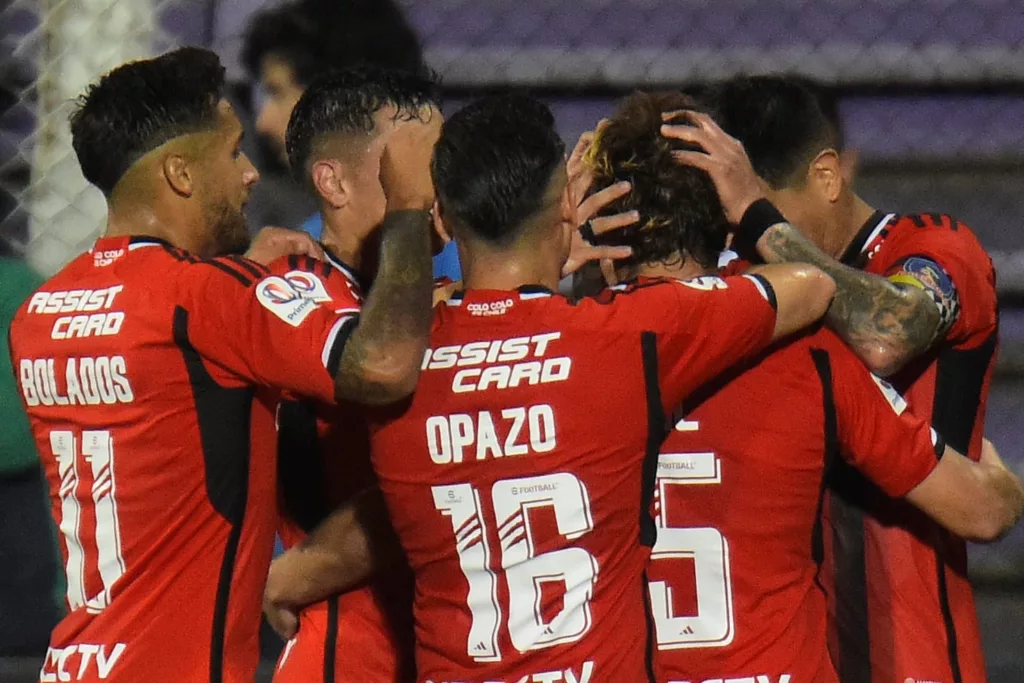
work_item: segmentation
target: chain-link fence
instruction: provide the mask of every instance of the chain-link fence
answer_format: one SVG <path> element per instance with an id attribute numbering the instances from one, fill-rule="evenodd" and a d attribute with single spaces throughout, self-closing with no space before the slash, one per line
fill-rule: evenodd
<path id="1" fill-rule="evenodd" d="M 1024 99 L 1014 96 L 1024 89 L 1024 9 L 1017 0 L 731 0 L 711 3 L 695 0 L 403 0 L 407 15 L 423 40 L 428 60 L 443 76 L 447 88 L 460 97 L 511 84 L 532 87 L 552 97 L 566 136 L 572 137 L 606 111 L 611 98 L 636 87 L 668 87 L 704 82 L 738 73 L 776 71 L 799 72 L 841 89 L 851 143 L 862 150 L 866 173 L 920 160 L 955 162 L 961 169 L 996 163 L 1013 164 L 1024 157 Z M 0 123 L 0 189 L 5 193 L 0 241 L 10 250 L 23 254 L 40 270 L 49 274 L 90 243 L 103 221 L 102 198 L 82 181 L 71 153 L 66 121 L 70 103 L 96 75 L 126 59 L 154 53 L 180 42 L 218 46 L 234 77 L 241 78 L 237 45 L 247 18 L 263 0 L 251 0 L 7 0 L 0 11 L 4 32 L 0 62 L 5 107 Z M 976 221 L 1009 256 L 1024 244 L 1005 244 L 1004 235 L 1017 233 L 1013 218 L 1024 207 L 1016 197 L 1006 215 L 995 222 Z"/>
<path id="2" fill-rule="evenodd" d="M 896 211 L 931 210 L 955 214 L 976 229 L 995 260 L 1005 301 L 1000 369 L 1003 379 L 994 386 L 987 423 L 991 435 L 1019 465 L 1023 454 L 1012 452 L 1022 435 L 1018 414 L 1024 392 L 1024 309 L 1011 308 L 1024 302 L 1024 100 L 1024 2 L 1012 0 L 400 0 L 425 47 L 427 60 L 440 74 L 454 102 L 509 85 L 529 86 L 551 102 L 563 134 L 570 141 L 608 112 L 617 97 L 635 88 L 664 88 L 698 84 L 740 73 L 791 72 L 808 76 L 836 89 L 849 144 L 860 156 L 859 188 L 874 205 Z M 72 101 L 97 75 L 126 60 L 156 53 L 177 44 L 202 44 L 218 49 L 236 82 L 246 78 L 239 64 L 240 36 L 249 17 L 265 0 L 0 0 L 0 250 L 27 259 L 38 271 L 49 275 L 90 244 L 102 228 L 106 208 L 101 195 L 82 180 L 70 144 L 67 117 Z M 976 555 L 978 569 L 1018 577 L 1024 569 L 1024 531 L 1018 531 L 1013 541 Z"/>

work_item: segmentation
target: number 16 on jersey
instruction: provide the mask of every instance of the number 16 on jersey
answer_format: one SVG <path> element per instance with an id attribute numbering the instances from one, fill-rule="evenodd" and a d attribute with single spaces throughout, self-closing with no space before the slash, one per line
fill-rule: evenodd
<path id="1" fill-rule="evenodd" d="M 587 487 L 569 472 L 496 481 L 492 487 L 491 496 L 501 550 L 501 565 L 508 584 L 509 601 L 507 626 L 512 644 L 520 653 L 577 641 L 583 637 L 591 625 L 590 603 L 598 573 L 598 562 L 588 551 L 578 547 L 568 547 L 537 554 L 529 518 L 529 509 L 546 506 L 553 508 L 559 534 L 566 540 L 576 540 L 594 529 Z M 432 487 L 435 508 L 451 519 L 460 566 L 469 586 L 467 604 L 472 620 L 467 640 L 467 653 L 476 661 L 502 661 L 498 638 L 502 620 L 502 608 L 498 600 L 497 575 L 491 568 L 491 549 L 479 491 L 469 483 Z M 542 588 L 551 583 L 564 584 L 563 608 L 549 621 L 545 621 L 542 611 Z"/>

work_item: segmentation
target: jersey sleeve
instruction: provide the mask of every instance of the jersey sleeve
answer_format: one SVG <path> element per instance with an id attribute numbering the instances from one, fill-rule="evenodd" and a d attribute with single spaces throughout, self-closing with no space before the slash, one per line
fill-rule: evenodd
<path id="1" fill-rule="evenodd" d="M 336 267 L 307 257 L 288 257 L 266 267 L 238 258 L 215 259 L 194 264 L 195 271 L 185 284 L 188 341 L 205 360 L 223 369 L 243 383 L 267 386 L 331 402 L 335 400 L 333 378 L 345 343 L 358 321 L 361 299 L 358 286 Z M 182 333 L 176 320 L 176 335 Z"/>
<path id="2" fill-rule="evenodd" d="M 902 497 L 924 480 L 936 466 L 945 445 L 929 424 L 911 414 L 902 396 L 888 383 L 872 374 L 853 353 L 837 341 L 831 352 L 833 389 L 840 449 L 843 457 L 891 497 Z"/>
<path id="3" fill-rule="evenodd" d="M 647 330 L 656 331 L 657 365 L 663 405 L 669 411 L 695 389 L 737 364 L 758 354 L 768 346 L 773 336 L 777 306 L 774 291 L 766 278 L 757 275 L 743 275 L 721 279 L 710 275 L 687 281 L 669 280 L 649 287 L 649 292 L 637 292 L 643 296 L 638 318 Z"/>
<path id="4" fill-rule="evenodd" d="M 919 288 L 927 293 L 939 311 L 940 322 L 935 339 L 947 339 L 954 343 L 962 343 L 979 334 L 985 337 L 995 328 L 995 276 L 991 260 L 969 228 L 951 217 L 940 215 L 923 215 L 904 218 L 897 232 L 890 237 L 879 257 L 884 259 L 880 269 L 891 281 L 903 286 Z"/>

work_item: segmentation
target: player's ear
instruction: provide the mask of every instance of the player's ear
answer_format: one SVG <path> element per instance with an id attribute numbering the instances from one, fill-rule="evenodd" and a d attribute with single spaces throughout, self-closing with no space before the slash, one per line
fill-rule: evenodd
<path id="1" fill-rule="evenodd" d="M 191 197 L 195 191 L 196 180 L 194 170 L 189 165 L 184 156 L 177 154 L 168 154 L 163 160 L 161 168 L 165 180 L 175 193 L 182 197 Z"/>
<path id="2" fill-rule="evenodd" d="M 310 170 L 312 182 L 318 195 L 329 205 L 335 209 L 340 209 L 348 203 L 350 198 L 350 189 L 340 163 L 335 159 L 326 158 L 313 162 Z"/>
<path id="3" fill-rule="evenodd" d="M 445 216 L 446 212 L 444 207 L 439 200 L 435 200 L 431 212 L 434 231 L 445 244 L 453 239 L 453 234 L 446 221 Z"/>
<path id="4" fill-rule="evenodd" d="M 844 181 L 839 155 L 834 149 L 827 149 L 818 154 L 811 165 L 811 181 L 815 183 L 817 189 L 828 202 L 833 203 L 837 201 L 841 195 Z"/>
<path id="5" fill-rule="evenodd" d="M 446 245 L 450 242 L 452 238 L 450 232 L 441 217 L 441 208 L 439 202 L 435 200 L 431 213 L 433 232 L 432 240 L 433 252 L 435 255 L 441 252 Z"/>

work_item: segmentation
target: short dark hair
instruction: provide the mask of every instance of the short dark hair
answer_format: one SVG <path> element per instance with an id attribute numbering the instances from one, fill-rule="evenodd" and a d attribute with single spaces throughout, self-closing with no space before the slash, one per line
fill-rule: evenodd
<path id="1" fill-rule="evenodd" d="M 436 191 L 446 219 L 458 230 L 464 228 L 480 239 L 496 245 L 507 246 L 517 237 L 525 221 L 541 209 L 554 172 L 564 160 L 565 146 L 555 127 L 555 120 L 548 106 L 537 100 L 520 93 L 483 98 L 464 107 L 445 122 L 432 158 L 431 171 Z"/>
<path id="2" fill-rule="evenodd" d="M 808 167 L 815 156 L 825 149 L 841 149 L 839 132 L 823 110 L 817 93 L 802 78 L 778 75 L 733 78 L 706 90 L 703 99 L 713 117 L 725 131 L 742 142 L 755 170 L 775 189 L 802 185 Z"/>
<path id="3" fill-rule="evenodd" d="M 225 70 L 216 54 L 202 48 L 186 47 L 169 52 L 155 58 L 126 63 L 114 69 L 90 86 L 78 100 L 77 107 L 70 117 L 72 143 L 84 177 L 108 196 L 129 168 L 147 153 L 176 137 L 215 128 L 217 124 L 217 108 L 224 95 Z"/>
<path id="4" fill-rule="evenodd" d="M 305 88 L 320 73 L 364 61 L 389 67 L 414 71 L 423 67 L 422 50 L 418 39 L 398 6 L 391 0 L 298 0 L 272 6 L 257 13 L 246 27 L 241 59 L 252 77 L 258 77 L 264 57 L 272 55 L 284 60 L 293 69 L 296 80 Z"/>
<path id="5" fill-rule="evenodd" d="M 604 209 L 602 213 L 610 215 L 631 210 L 639 211 L 640 219 L 637 224 L 597 237 L 599 243 L 630 246 L 634 253 L 622 263 L 629 265 L 660 262 L 669 263 L 688 257 L 705 267 L 714 267 L 724 246 L 729 224 L 712 181 L 705 171 L 677 162 L 673 157 L 673 151 L 692 147 L 682 142 L 661 136 L 662 113 L 682 109 L 700 109 L 692 99 L 678 92 L 649 93 L 637 92 L 624 99 L 609 122 L 597 135 L 585 157 L 594 175 L 591 192 L 595 192 L 623 180 L 629 181 L 633 187 L 630 192 Z"/>
<path id="6" fill-rule="evenodd" d="M 289 162 L 293 174 L 301 183 L 305 178 L 307 165 L 319 141 L 326 136 L 341 133 L 371 133 L 374 128 L 374 115 L 384 107 L 391 105 L 397 107 L 396 120 L 408 120 L 421 117 L 425 106 L 439 106 L 440 94 L 435 74 L 424 68 L 415 73 L 364 63 L 357 66 L 326 73 L 313 80 L 294 107 L 287 126 L 286 145 Z"/>

